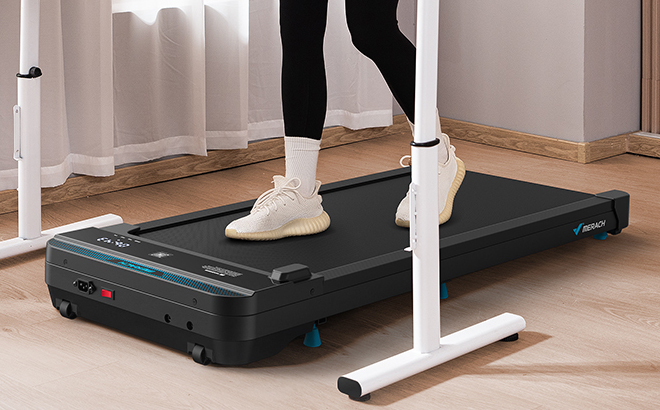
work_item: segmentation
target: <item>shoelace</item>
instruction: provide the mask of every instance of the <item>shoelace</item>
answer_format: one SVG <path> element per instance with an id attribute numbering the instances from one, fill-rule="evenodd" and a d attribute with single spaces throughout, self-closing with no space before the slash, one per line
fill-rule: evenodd
<path id="1" fill-rule="evenodd" d="M 263 193 L 256 201 L 251 213 L 254 213 L 264 208 L 269 216 L 272 205 L 273 210 L 277 210 L 278 206 L 276 201 L 279 200 L 284 205 L 283 195 L 292 200 L 299 194 L 297 190 L 301 187 L 301 182 L 299 178 L 292 178 L 282 185 L 283 186 L 273 188 Z M 293 185 L 289 185 L 293 182 Z"/>

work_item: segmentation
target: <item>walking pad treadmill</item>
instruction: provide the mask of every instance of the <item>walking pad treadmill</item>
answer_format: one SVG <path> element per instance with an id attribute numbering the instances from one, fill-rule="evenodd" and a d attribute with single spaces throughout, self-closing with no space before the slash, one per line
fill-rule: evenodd
<path id="1" fill-rule="evenodd" d="M 315 323 L 332 315 L 411 291 L 411 255 L 403 249 L 409 246 L 409 231 L 394 224 L 394 213 L 410 182 L 410 170 L 406 168 L 330 184 L 322 188 L 323 203 L 333 222 L 325 233 L 270 242 L 246 242 L 227 239 L 223 234 L 227 223 L 250 212 L 254 200 L 136 225 L 121 224 L 101 229 L 89 228 L 55 236 L 47 245 L 45 278 L 53 304 L 63 316 L 71 319 L 77 316 L 189 353 L 198 364 L 244 365 L 276 354 L 292 340 L 313 330 Z M 629 195 L 619 190 L 595 195 L 469 172 L 455 200 L 453 217 L 440 228 L 441 283 L 484 268 L 587 237 L 617 234 L 628 225 Z"/>

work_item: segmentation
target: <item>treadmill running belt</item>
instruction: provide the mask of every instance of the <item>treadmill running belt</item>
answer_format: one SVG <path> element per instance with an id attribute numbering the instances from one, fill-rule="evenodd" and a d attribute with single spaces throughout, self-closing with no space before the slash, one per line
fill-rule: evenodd
<path id="1" fill-rule="evenodd" d="M 344 189 L 331 189 L 331 193 L 322 189 L 323 205 L 333 221 L 326 232 L 311 236 L 286 238 L 278 241 L 260 242 L 249 242 L 227 239 L 224 234 L 224 229 L 231 221 L 248 213 L 249 206 L 239 213 L 222 213 L 213 218 L 185 224 L 164 225 L 137 234 L 142 237 L 162 243 L 260 269 L 269 273 L 275 268 L 295 263 L 307 265 L 312 272 L 319 272 L 405 249 L 409 244 L 409 230 L 395 225 L 394 217 L 397 206 L 406 193 L 410 180 L 410 174 L 396 169 L 394 176 L 377 184 L 360 184 Z M 449 237 L 574 202 L 590 198 L 594 195 L 475 173 L 469 171 L 455 199 L 453 217 L 439 229 L 441 238 Z"/>

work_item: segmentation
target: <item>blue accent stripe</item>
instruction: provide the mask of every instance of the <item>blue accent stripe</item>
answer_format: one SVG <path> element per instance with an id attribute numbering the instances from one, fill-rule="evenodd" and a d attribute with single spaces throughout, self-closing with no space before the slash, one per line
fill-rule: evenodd
<path id="1" fill-rule="evenodd" d="M 63 242 L 54 239 L 50 241 L 50 245 L 54 247 L 107 263 L 125 268 L 147 275 L 183 285 L 187 287 L 222 296 L 247 296 L 241 293 L 213 285 L 170 272 L 164 271 L 153 267 L 149 267 L 127 260 L 74 245 Z"/>

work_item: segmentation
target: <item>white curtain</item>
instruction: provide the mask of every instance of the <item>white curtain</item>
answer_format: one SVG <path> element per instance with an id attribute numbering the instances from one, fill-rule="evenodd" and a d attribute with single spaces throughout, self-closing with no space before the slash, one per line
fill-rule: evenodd
<path id="1" fill-rule="evenodd" d="M 283 135 L 280 93 L 280 70 L 281 60 L 277 0 L 54 0 L 42 1 L 40 64 L 44 72 L 42 79 L 42 183 L 44 187 L 62 184 L 71 174 L 105 176 L 113 174 L 116 166 L 153 160 L 171 155 L 190 154 L 205 155 L 207 150 L 245 148 L 250 141 Z M 392 124 L 391 95 L 374 65 L 354 49 L 344 20 L 344 0 L 330 0 L 326 48 L 329 96 L 326 126 L 341 125 L 354 129 Z M 0 91 L 0 191 L 17 187 L 17 166 L 12 157 L 13 137 L 12 108 L 16 101 L 16 77 L 18 58 L 20 0 L 0 0 L 2 11 L 0 15 Z"/>

